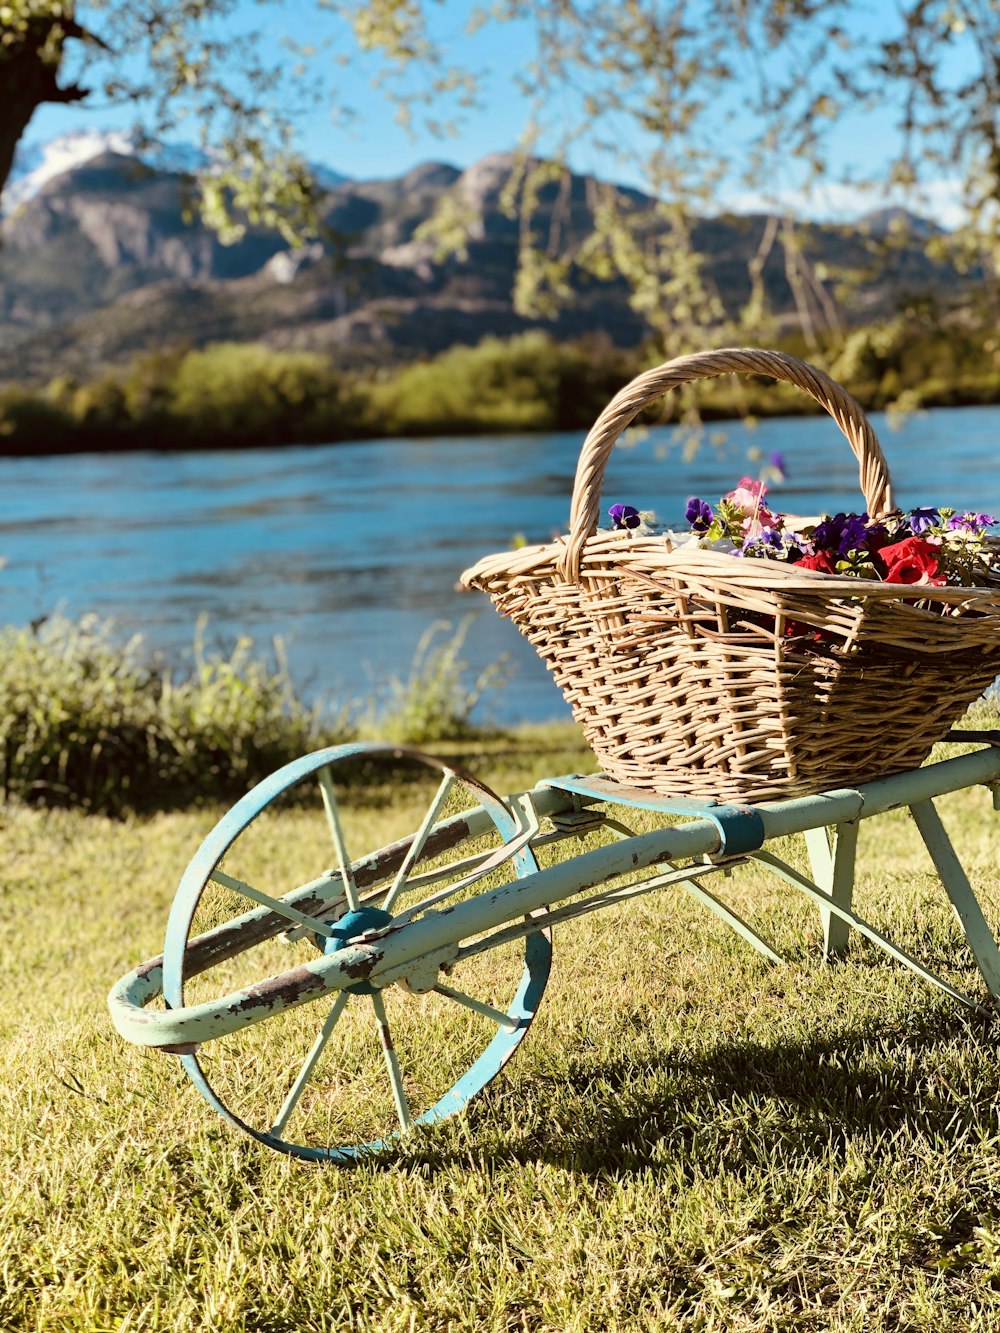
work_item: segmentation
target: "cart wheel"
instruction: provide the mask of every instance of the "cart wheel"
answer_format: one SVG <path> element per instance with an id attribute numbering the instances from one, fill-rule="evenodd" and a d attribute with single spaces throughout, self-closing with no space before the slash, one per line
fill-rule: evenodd
<path id="1" fill-rule="evenodd" d="M 507 808 L 495 793 L 445 762 L 398 746 L 364 744 L 321 750 L 281 768 L 243 797 L 210 832 L 181 880 L 168 920 L 163 965 L 163 997 L 172 1008 L 213 1000 L 341 947 L 364 932 L 408 920 L 538 871 L 537 861 Z M 455 962 L 456 948 L 416 963 L 380 989 L 364 980 L 337 994 L 279 1013 L 181 1055 L 184 1067 L 205 1098 L 228 1120 L 274 1149 L 309 1159 L 347 1161 L 389 1146 L 403 1129 L 434 1123 L 462 1109 L 507 1063 L 528 1030 L 549 976 L 551 935 L 541 930 Z"/>

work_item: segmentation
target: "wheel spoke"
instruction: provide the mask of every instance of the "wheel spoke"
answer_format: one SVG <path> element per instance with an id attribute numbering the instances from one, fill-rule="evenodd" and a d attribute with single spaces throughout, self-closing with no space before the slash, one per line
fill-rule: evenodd
<path id="1" fill-rule="evenodd" d="M 455 779 L 455 774 L 446 768 L 442 781 L 398 871 L 382 906 L 384 911 L 391 911 L 396 899 L 405 888 L 410 871 L 421 854 L 430 830 L 449 794 Z"/>
<path id="2" fill-rule="evenodd" d="M 404 924 L 429 908 L 473 885 L 495 869 L 508 862 L 530 844 L 532 835 L 529 829 L 494 850 L 463 861 L 447 869 L 455 869 L 460 863 L 463 868 L 468 865 L 473 867 L 470 872 L 448 884 L 436 893 L 420 900 L 395 917 L 395 924 Z M 425 883 L 435 882 L 446 876 L 438 872 L 431 872 L 410 881 L 410 888 L 423 887 Z"/>
<path id="3" fill-rule="evenodd" d="M 319 1033 L 286 1097 L 270 1131 L 273 1135 L 280 1135 L 295 1108 L 316 1064 L 325 1048 L 333 1029 L 341 1015 L 349 997 L 346 992 L 341 991 L 337 996 Z"/>
<path id="4" fill-rule="evenodd" d="M 375 991 L 371 997 L 398 1118 L 402 1130 L 407 1131 L 412 1124 L 410 1110 L 403 1085 L 399 1063 L 393 1044 L 386 1013 L 383 997 L 379 991 Z"/>
<path id="5" fill-rule="evenodd" d="M 432 988 L 437 993 L 492 1021 L 508 1031 L 516 1031 L 519 1025 L 518 1021 L 490 1005 L 478 1000 L 443 983 L 439 983 Z"/>
<path id="6" fill-rule="evenodd" d="M 340 864 L 340 870 L 349 909 L 356 912 L 359 908 L 359 900 L 350 860 L 347 853 L 332 776 L 328 765 L 318 770 L 317 775 L 333 842 Z"/>
<path id="7" fill-rule="evenodd" d="M 303 913 L 282 900 L 267 894 L 217 868 L 211 872 L 210 879 L 224 887 L 233 890 L 318 934 L 329 938 L 333 932 L 330 926 L 316 918 Z"/>

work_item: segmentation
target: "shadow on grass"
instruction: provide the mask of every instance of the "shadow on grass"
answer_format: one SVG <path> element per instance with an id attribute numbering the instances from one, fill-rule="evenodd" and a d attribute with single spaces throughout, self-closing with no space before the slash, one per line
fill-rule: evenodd
<path id="1" fill-rule="evenodd" d="M 842 1159 L 850 1142 L 876 1145 L 901 1132 L 945 1146 L 962 1144 L 996 1118 L 1000 1087 L 990 1021 L 948 1009 L 926 1008 L 904 1024 L 863 1023 L 812 1040 L 727 1040 L 701 1052 L 654 1053 L 640 1061 L 633 1057 L 536 1076 L 526 1098 L 523 1119 L 505 1130 L 473 1110 L 460 1152 L 440 1139 L 451 1134 L 447 1126 L 404 1146 L 386 1164 L 430 1170 L 473 1159 L 484 1169 L 506 1162 L 546 1162 L 592 1176 L 667 1169 L 672 1174 L 744 1174 L 780 1169 L 781 1163 L 827 1162 Z M 960 1043 L 968 1055 L 962 1091 L 956 1090 L 940 1067 Z M 484 1107 L 508 1103 L 517 1090 L 496 1085 L 484 1095 Z"/>
<path id="2" fill-rule="evenodd" d="M 543 1056 L 539 1072 L 507 1070 L 470 1106 L 470 1113 L 429 1129 L 417 1128 L 391 1151 L 359 1160 L 361 1170 L 412 1173 L 428 1179 L 457 1167 L 486 1173 L 510 1165 L 548 1164 L 595 1179 L 653 1171 L 690 1181 L 718 1175 L 777 1178 L 784 1169 L 843 1165 L 853 1145 L 867 1161 L 881 1153 L 906 1158 L 918 1143 L 931 1144 L 935 1155 L 963 1153 L 993 1138 L 1000 1115 L 1000 1067 L 996 1061 L 997 1020 L 965 1012 L 931 995 L 903 1019 L 843 1019 L 835 1030 L 812 1036 L 738 1037 L 695 1046 L 637 1049 L 610 1061 L 584 1049 Z M 266 1170 L 271 1153 L 219 1122 L 205 1126 L 214 1150 L 241 1158 L 240 1178 L 246 1181 Z M 178 1144 L 173 1164 L 182 1176 L 191 1150 Z M 305 1169 L 339 1171 L 345 1167 L 301 1164 Z M 211 1118 L 192 1091 L 192 1103 Z"/>

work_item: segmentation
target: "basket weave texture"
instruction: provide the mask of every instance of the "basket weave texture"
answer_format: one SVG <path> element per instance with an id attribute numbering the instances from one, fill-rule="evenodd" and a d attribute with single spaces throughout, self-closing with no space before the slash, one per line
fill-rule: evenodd
<path id="1" fill-rule="evenodd" d="M 638 376 L 612 399 L 584 441 L 576 474 L 568 535 L 547 544 L 488 556 L 461 575 L 463 585 L 484 590 L 544 658 L 608 777 L 652 792 L 728 801 L 756 802 L 850 785 L 920 765 L 961 714 L 1000 675 L 1000 588 L 913 586 L 842 577 L 687 546 L 673 549 L 666 538 L 597 531 L 604 469 L 616 439 L 645 406 L 681 383 L 731 372 L 761 375 L 792 383 L 821 403 L 838 424 L 857 458 L 865 508 L 874 519 L 892 510 L 891 480 L 885 457 L 865 414 L 849 394 L 821 371 L 783 353 L 753 349 L 726 349 L 679 358 Z"/>

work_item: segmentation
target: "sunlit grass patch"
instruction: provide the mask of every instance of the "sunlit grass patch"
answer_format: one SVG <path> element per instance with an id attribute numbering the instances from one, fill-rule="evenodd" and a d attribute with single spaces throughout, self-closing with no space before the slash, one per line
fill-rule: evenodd
<path id="1" fill-rule="evenodd" d="M 3 812 L 0 1140 L 6 1165 L 0 1204 L 0 1329 L 273 1330 L 754 1330 L 992 1330 L 1000 1325 L 1000 1094 L 993 1024 L 966 1012 L 859 940 L 836 966 L 820 962 L 818 913 L 756 864 L 711 884 L 790 960 L 772 967 L 678 887 L 556 928 L 553 972 L 536 1021 L 514 1060 L 464 1114 L 404 1141 L 390 1157 L 343 1170 L 281 1158 L 225 1124 L 198 1095 L 174 1058 L 129 1047 L 110 1028 L 103 997 L 119 974 L 162 948 L 164 924 L 180 873 L 221 809 L 117 820 L 8 805 Z M 984 994 L 953 914 L 908 816 L 900 811 L 862 824 L 856 908 L 961 988 Z M 285 888 L 330 863 L 329 833 L 318 804 L 298 801 L 261 823 L 243 869 Z M 941 799 L 940 807 L 993 927 L 997 926 L 996 819 L 985 791 Z M 587 764 L 566 732 L 548 733 L 537 756 L 496 738 L 486 759 L 463 758 L 493 786 L 506 792 Z M 415 783 L 345 791 L 345 821 L 363 844 L 412 828 L 423 798 Z M 243 1052 L 248 1077 L 288 1076 L 301 1052 L 278 1025 L 261 1024 Z M 408 1082 L 445 1074 L 436 1017 L 398 1041 Z M 338 1103 L 343 1067 L 322 1088 L 336 1123 L 363 1134 L 376 1108 L 362 1096 Z M 789 838 L 774 850 L 804 869 L 803 845 Z M 275 964 L 309 946 L 269 942 Z M 568 843 L 545 854 L 552 860 L 592 844 Z M 290 1016 L 308 1028 L 312 1004 Z"/>

